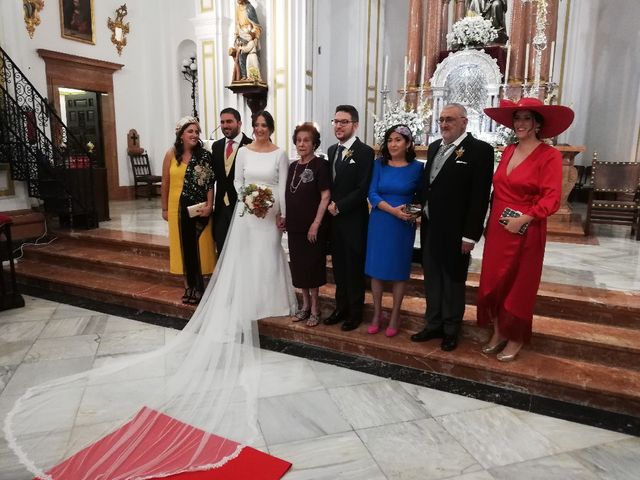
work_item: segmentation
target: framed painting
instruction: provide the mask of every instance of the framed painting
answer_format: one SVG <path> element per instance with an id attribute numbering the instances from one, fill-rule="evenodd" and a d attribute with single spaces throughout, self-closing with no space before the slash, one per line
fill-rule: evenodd
<path id="1" fill-rule="evenodd" d="M 61 31 L 62 37 L 86 43 L 95 44 L 94 0 L 59 0 L 60 4 L 60 15 Z"/>

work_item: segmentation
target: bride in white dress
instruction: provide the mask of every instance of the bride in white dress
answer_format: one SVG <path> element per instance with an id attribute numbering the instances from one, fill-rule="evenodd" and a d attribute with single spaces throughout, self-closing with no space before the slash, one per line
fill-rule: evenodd
<path id="1" fill-rule="evenodd" d="M 286 257 L 281 242 L 285 213 L 284 193 L 288 164 L 285 152 L 270 141 L 274 128 L 273 119 L 268 112 L 261 112 L 253 117 L 255 142 L 239 150 L 236 159 L 235 188 L 239 190 L 251 182 L 272 188 L 275 202 L 264 219 L 245 212 L 240 199 L 215 271 L 196 311 L 184 329 L 155 351 L 108 360 L 88 371 L 29 388 L 15 403 L 5 420 L 4 431 L 9 445 L 24 466 L 35 476 L 47 480 L 139 480 L 164 477 L 184 472 L 217 468 L 241 454 L 245 445 L 257 441 L 257 402 L 260 378 L 260 355 L 256 320 L 267 317 L 290 315 L 294 312 L 295 298 Z M 230 439 L 212 450 L 210 441 L 216 436 Z M 194 443 L 192 426 L 206 433 Z M 100 450 L 82 450 L 102 439 Z M 53 468 L 72 455 L 72 460 Z M 117 430 L 114 438 L 104 436 Z M 158 437 L 159 424 L 163 433 Z"/>

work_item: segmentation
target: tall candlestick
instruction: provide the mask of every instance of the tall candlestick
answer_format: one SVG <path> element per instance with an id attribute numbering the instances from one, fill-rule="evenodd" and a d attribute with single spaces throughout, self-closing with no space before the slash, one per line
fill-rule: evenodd
<path id="1" fill-rule="evenodd" d="M 389 58 L 387 54 L 384 59 L 383 68 L 383 74 L 382 85 L 384 89 L 386 89 L 388 77 L 388 62 Z"/>
<path id="2" fill-rule="evenodd" d="M 422 89 L 424 88 L 425 78 L 425 77 L 426 55 L 422 57 L 421 72 L 419 82 L 420 88 Z"/>
<path id="3" fill-rule="evenodd" d="M 525 86 L 526 84 L 528 79 L 529 59 L 530 44 L 528 43 L 526 44 L 525 55 L 525 61 L 524 80 L 523 79 Z"/>
<path id="4" fill-rule="evenodd" d="M 511 52 L 511 44 L 509 41 L 507 44 L 507 54 L 505 70 L 504 79 L 504 85 L 508 85 L 509 75 L 510 60 Z"/>
<path id="5" fill-rule="evenodd" d="M 403 85 L 403 89 L 406 90 L 407 88 L 407 78 L 408 62 L 408 58 L 406 55 L 404 58 L 404 72 Z"/>
<path id="6" fill-rule="evenodd" d="M 552 82 L 555 59 L 555 41 L 552 41 L 550 53 L 548 82 Z"/>

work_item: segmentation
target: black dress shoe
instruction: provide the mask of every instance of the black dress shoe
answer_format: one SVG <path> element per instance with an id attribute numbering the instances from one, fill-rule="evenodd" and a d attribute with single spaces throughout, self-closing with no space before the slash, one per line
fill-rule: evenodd
<path id="1" fill-rule="evenodd" d="M 340 310 L 335 310 L 322 322 L 326 325 L 334 325 L 339 323 L 343 321 L 346 317 L 347 316 L 345 312 Z"/>
<path id="2" fill-rule="evenodd" d="M 414 334 L 410 336 L 411 341 L 416 342 L 423 342 L 438 338 L 444 338 L 444 333 L 440 330 L 432 330 L 427 327 L 419 332 Z"/>
<path id="3" fill-rule="evenodd" d="M 447 335 L 445 334 L 442 341 L 441 346 L 441 350 L 449 352 L 455 350 L 458 344 L 458 339 L 457 335 Z"/>
<path id="4" fill-rule="evenodd" d="M 342 325 L 341 328 L 342 331 L 350 331 L 354 330 L 358 328 L 362 321 L 361 319 L 348 318 Z"/>

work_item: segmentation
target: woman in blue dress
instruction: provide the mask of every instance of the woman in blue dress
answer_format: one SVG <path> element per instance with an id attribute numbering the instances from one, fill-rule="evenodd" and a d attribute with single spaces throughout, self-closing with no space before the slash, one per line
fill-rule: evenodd
<path id="1" fill-rule="evenodd" d="M 395 125 L 386 131 L 381 150 L 381 158 L 375 160 L 368 197 L 372 208 L 368 229 L 367 248 L 365 272 L 371 279 L 374 307 L 374 317 L 367 331 L 371 334 L 377 333 L 381 330 L 382 298 L 385 280 L 392 283 L 393 305 L 391 316 L 385 335 L 391 337 L 397 335 L 399 327 L 399 314 L 404 295 L 405 286 L 410 274 L 412 254 L 415 236 L 415 214 L 408 212 L 406 208 L 420 189 L 423 173 L 423 164 L 415 159 L 414 141 L 410 129 L 405 125 Z"/>

